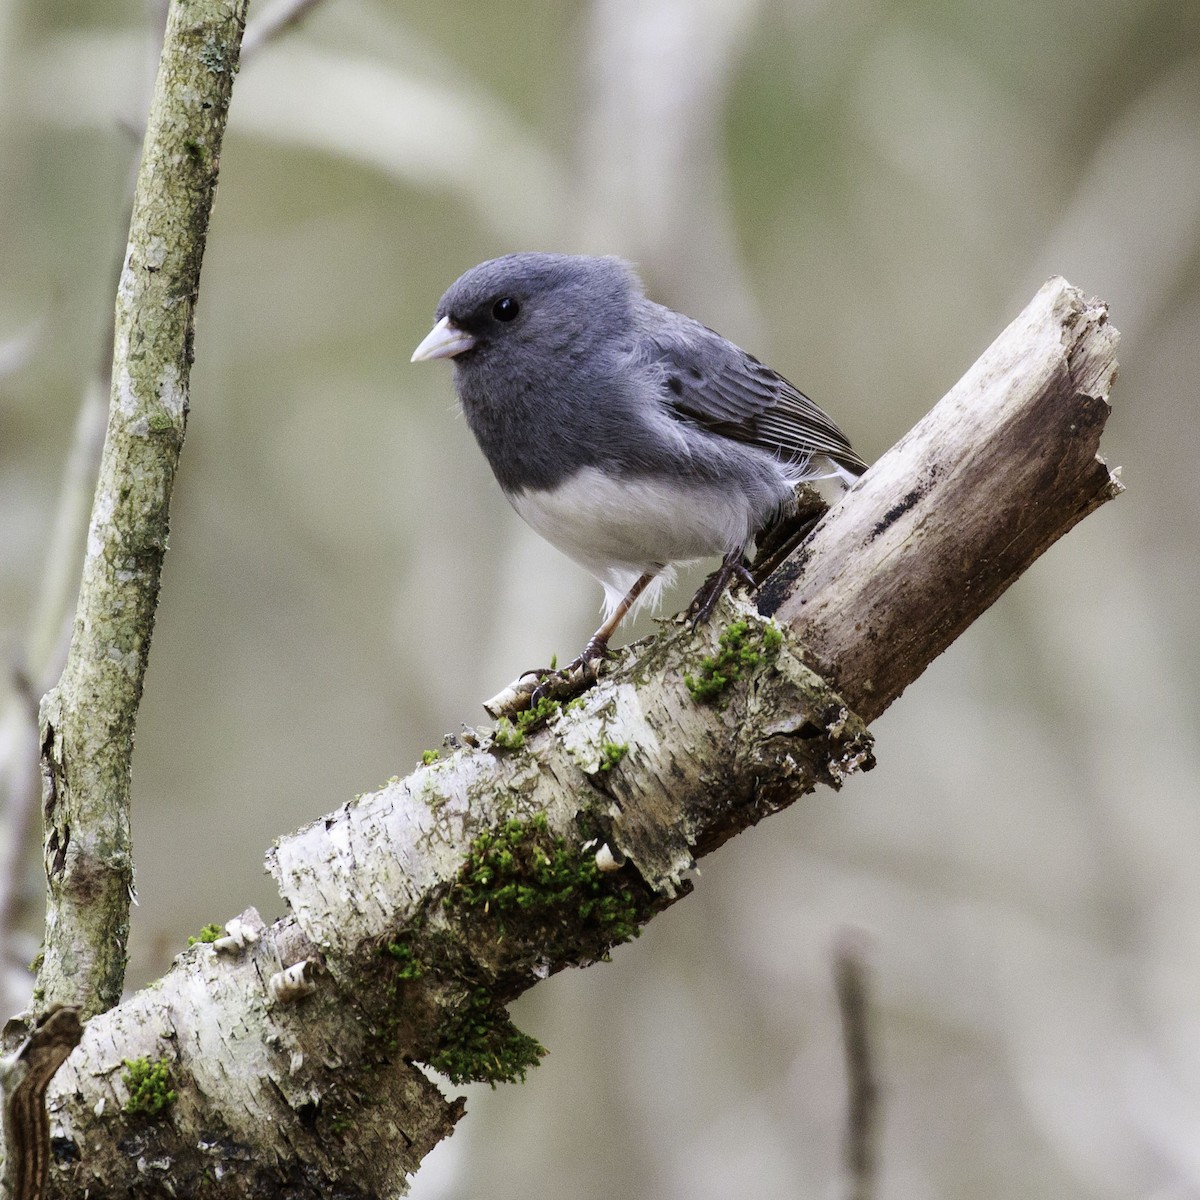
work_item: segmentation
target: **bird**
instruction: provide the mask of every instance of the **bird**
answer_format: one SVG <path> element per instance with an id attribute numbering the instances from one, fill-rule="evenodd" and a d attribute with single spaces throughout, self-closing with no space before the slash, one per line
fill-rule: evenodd
<path id="1" fill-rule="evenodd" d="M 707 620 L 721 594 L 734 578 L 752 583 L 744 559 L 752 543 L 792 508 L 796 483 L 831 478 L 847 490 L 868 467 L 830 416 L 781 375 L 709 327 L 649 299 L 633 266 L 619 257 L 520 252 L 486 261 L 466 271 L 447 289 L 436 308 L 434 326 L 412 353 L 412 363 L 451 358 L 461 410 L 506 499 L 530 527 L 597 579 L 604 589 L 603 622 L 568 669 L 595 665 L 625 615 L 656 600 L 678 564 L 719 555 L 722 563 L 692 603 L 697 620 Z"/>

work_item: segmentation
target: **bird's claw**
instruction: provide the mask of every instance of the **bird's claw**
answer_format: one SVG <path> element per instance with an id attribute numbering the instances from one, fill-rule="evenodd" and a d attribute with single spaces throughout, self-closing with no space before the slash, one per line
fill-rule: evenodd
<path id="1" fill-rule="evenodd" d="M 691 618 L 691 626 L 693 631 L 703 624 L 707 623 L 722 595 L 734 580 L 744 584 L 753 590 L 757 590 L 758 584 L 740 557 L 735 560 L 727 559 L 722 562 L 721 566 L 708 577 L 697 592 L 688 608 L 686 615 Z"/>
<path id="2" fill-rule="evenodd" d="M 542 700 L 547 698 L 560 699 L 576 695 L 596 682 L 598 678 L 598 665 L 607 655 L 607 646 L 595 646 L 590 641 L 582 654 L 562 668 L 538 672 L 539 681 L 530 695 L 530 707 L 535 709 Z"/>

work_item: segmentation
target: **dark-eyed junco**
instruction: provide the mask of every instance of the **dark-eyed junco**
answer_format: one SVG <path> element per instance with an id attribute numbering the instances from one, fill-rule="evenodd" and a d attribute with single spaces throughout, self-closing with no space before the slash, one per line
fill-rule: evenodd
<path id="1" fill-rule="evenodd" d="M 707 595 L 698 599 L 704 617 L 733 575 L 745 577 L 744 554 L 756 535 L 788 509 L 798 481 L 836 477 L 847 487 L 867 468 L 838 427 L 820 408 L 783 378 L 737 346 L 696 321 L 649 300 L 629 263 L 616 258 L 519 252 L 467 270 L 445 293 L 436 310 L 436 324 L 412 355 L 412 362 L 453 357 L 456 386 L 466 418 L 508 501 L 533 529 L 595 576 L 605 588 L 605 619 L 577 663 L 603 656 L 609 638 L 629 609 L 655 597 L 677 563 L 720 554 L 724 559 Z"/>

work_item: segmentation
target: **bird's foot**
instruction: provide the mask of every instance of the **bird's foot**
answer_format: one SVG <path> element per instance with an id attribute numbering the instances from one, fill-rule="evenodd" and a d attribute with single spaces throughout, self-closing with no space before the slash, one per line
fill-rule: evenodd
<path id="1" fill-rule="evenodd" d="M 806 510 L 789 515 L 778 522 L 768 530 L 761 540 L 751 569 L 759 586 L 804 542 L 823 516 L 828 506 L 817 496 L 819 506 L 811 505 Z"/>
<path id="2" fill-rule="evenodd" d="M 740 582 L 755 590 L 758 584 L 747 568 L 740 549 L 725 556 L 720 567 L 708 577 L 697 592 L 687 610 L 686 614 L 691 620 L 693 631 L 700 625 L 708 622 L 720 598 L 734 580 Z"/>
<path id="3" fill-rule="evenodd" d="M 608 654 L 607 639 L 592 637 L 580 655 L 562 668 L 540 673 L 538 683 L 530 695 L 530 707 L 534 708 L 544 699 L 562 700 L 572 698 L 597 682 L 599 665 Z"/>
<path id="4" fill-rule="evenodd" d="M 513 717 L 527 710 L 534 709 L 545 699 L 562 703 L 582 693 L 597 682 L 602 664 L 608 653 L 608 638 L 599 631 L 589 641 L 580 655 L 562 668 L 550 667 L 526 672 L 497 695 L 484 703 L 485 709 L 492 718 Z"/>

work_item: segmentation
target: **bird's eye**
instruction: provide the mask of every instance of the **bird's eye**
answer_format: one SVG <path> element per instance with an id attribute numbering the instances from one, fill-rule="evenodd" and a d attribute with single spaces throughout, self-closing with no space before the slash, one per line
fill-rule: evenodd
<path id="1" fill-rule="evenodd" d="M 513 297 L 502 297 L 495 302 L 492 309 L 492 314 L 494 318 L 502 322 L 509 322 L 516 318 L 520 310 L 518 302 Z"/>

